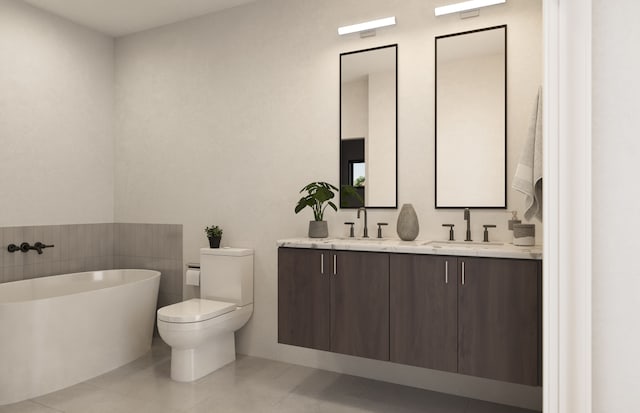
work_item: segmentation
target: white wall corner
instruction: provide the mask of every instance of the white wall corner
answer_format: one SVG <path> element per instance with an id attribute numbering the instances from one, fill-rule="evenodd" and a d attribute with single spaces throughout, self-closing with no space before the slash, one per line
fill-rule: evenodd
<path id="1" fill-rule="evenodd" d="M 544 310 L 543 319 L 545 335 L 543 346 L 543 408 L 545 413 L 567 412 L 576 413 L 591 412 L 591 282 L 592 278 L 591 261 L 591 17 L 591 0 L 544 0 L 545 44 L 545 141 L 544 145 L 545 171 L 544 202 L 545 217 L 544 252 Z"/>

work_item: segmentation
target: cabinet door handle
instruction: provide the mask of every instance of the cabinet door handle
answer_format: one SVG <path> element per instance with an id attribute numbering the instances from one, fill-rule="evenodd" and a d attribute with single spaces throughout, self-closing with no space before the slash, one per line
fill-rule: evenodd
<path id="1" fill-rule="evenodd" d="M 333 258 L 333 274 L 336 275 L 337 275 L 337 257 L 334 253 Z"/>
<path id="2" fill-rule="evenodd" d="M 324 254 L 321 254 L 321 263 L 320 267 L 321 271 L 321 275 L 325 274 L 324 273 Z"/>
<path id="3" fill-rule="evenodd" d="M 448 284 L 448 261 L 445 261 L 445 284 Z"/>
<path id="4" fill-rule="evenodd" d="M 461 282 L 462 280 L 462 285 L 465 285 L 465 264 L 464 260 L 461 264 L 462 273 Z"/>

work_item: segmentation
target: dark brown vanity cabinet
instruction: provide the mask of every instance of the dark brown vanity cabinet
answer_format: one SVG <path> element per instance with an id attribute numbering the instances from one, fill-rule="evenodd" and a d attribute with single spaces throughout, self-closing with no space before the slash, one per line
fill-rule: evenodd
<path id="1" fill-rule="evenodd" d="M 389 360 L 389 258 L 387 254 L 356 252 L 279 248 L 278 267 L 278 342 L 380 360 Z"/>
<path id="2" fill-rule="evenodd" d="M 541 261 L 529 260 L 459 257 L 460 283 L 458 289 L 458 372 L 464 374 L 529 385 L 541 385 Z"/>
<path id="3" fill-rule="evenodd" d="M 331 279 L 325 264 L 329 253 L 311 249 L 295 249 L 279 248 L 278 255 L 278 339 L 280 343 L 329 351 L 331 347 L 330 305 L 331 301 Z"/>
<path id="4" fill-rule="evenodd" d="M 533 260 L 465 257 L 280 248 L 278 282 L 278 342 L 357 356 L 529 385 L 541 385 L 541 261 Z"/>
<path id="5" fill-rule="evenodd" d="M 457 326 L 458 302 L 457 261 L 456 257 L 402 254 L 393 254 L 390 258 L 390 361 L 416 366 L 453 372 L 457 372 L 458 360 L 458 335 Z"/>
<path id="6" fill-rule="evenodd" d="M 346 354 L 380 360 L 389 360 L 389 255 L 384 253 L 354 252 L 341 251 L 332 253 L 335 258 L 335 273 L 332 277 L 331 333 L 331 351 Z"/>
<path id="7" fill-rule="evenodd" d="M 541 307 L 541 282 L 540 261 L 530 260 L 393 254 L 390 263 L 390 331 L 391 361 L 400 363 L 504 381 L 530 385 L 540 385 L 541 361 L 540 355 L 541 339 L 540 321 Z"/>

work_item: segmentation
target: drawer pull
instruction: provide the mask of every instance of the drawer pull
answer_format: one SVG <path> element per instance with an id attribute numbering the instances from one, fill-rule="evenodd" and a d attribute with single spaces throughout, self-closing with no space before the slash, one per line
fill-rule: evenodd
<path id="1" fill-rule="evenodd" d="M 324 273 L 324 254 L 321 254 L 321 263 L 320 267 L 321 271 L 321 275 L 325 274 Z"/>
<path id="2" fill-rule="evenodd" d="M 337 256 L 335 255 L 333 255 L 333 274 L 336 275 L 337 275 Z"/>
<path id="3" fill-rule="evenodd" d="M 462 264 L 461 269 L 462 267 L 462 276 L 461 281 L 462 279 L 462 285 L 465 285 L 465 263 L 463 260 Z"/>

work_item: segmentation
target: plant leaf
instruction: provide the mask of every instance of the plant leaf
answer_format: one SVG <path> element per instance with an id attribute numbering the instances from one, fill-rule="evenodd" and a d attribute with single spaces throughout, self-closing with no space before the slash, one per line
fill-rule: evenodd
<path id="1" fill-rule="evenodd" d="M 295 208 L 295 213 L 299 212 L 307 206 L 311 208 L 313 212 L 315 220 L 320 221 L 323 219 L 324 210 L 330 205 L 337 212 L 337 208 L 334 203 L 329 201 L 335 197 L 334 191 L 338 191 L 338 188 L 329 183 L 317 181 L 309 183 L 300 190 L 300 194 L 305 192 L 308 194 L 301 198 Z M 323 204 L 328 203 L 328 206 Z"/>

